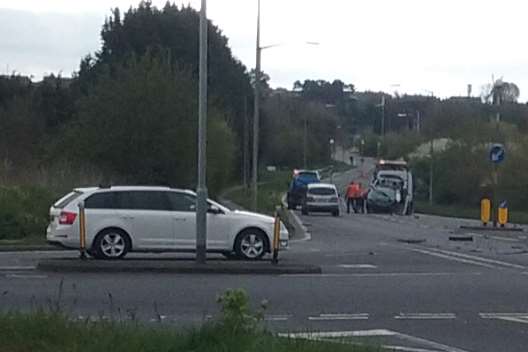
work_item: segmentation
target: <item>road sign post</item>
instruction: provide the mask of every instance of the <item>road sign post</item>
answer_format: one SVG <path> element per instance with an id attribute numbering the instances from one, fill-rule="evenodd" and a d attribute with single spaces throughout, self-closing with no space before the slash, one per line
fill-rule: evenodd
<path id="1" fill-rule="evenodd" d="M 491 205 L 493 214 L 493 226 L 497 228 L 498 214 L 498 208 L 497 204 L 498 196 L 498 165 L 504 161 L 505 157 L 505 149 L 503 145 L 498 143 L 496 143 L 491 146 L 489 153 L 489 159 L 493 164 L 493 170 L 492 174 L 493 184 L 493 200 Z"/>

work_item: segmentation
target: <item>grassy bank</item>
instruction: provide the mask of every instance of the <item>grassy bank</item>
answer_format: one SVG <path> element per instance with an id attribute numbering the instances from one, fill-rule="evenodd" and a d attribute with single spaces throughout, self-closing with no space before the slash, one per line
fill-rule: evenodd
<path id="1" fill-rule="evenodd" d="M 480 208 L 476 206 L 475 207 L 447 205 L 440 205 L 436 204 L 430 205 L 425 201 L 415 201 L 415 211 L 419 213 L 451 217 L 463 218 L 479 220 L 480 218 Z M 518 211 L 509 211 L 509 223 L 528 224 L 528 212 Z"/>
<path id="2" fill-rule="evenodd" d="M 75 351 L 79 352 L 122 351 L 144 351 L 161 352 L 165 351 L 222 352 L 341 352 L 371 352 L 382 351 L 378 348 L 294 339 L 280 338 L 265 332 L 234 331 L 221 324 L 210 324 L 194 330 L 178 330 L 166 325 L 153 326 L 149 327 L 136 323 L 98 322 L 74 322 L 56 314 L 35 313 L 27 315 L 17 314 L 0 315 L 0 332 L 1 350 L 5 352 L 37 351 L 64 352 Z"/>
<path id="3" fill-rule="evenodd" d="M 260 175 L 261 179 L 260 178 L 258 197 L 258 212 L 270 215 L 274 213 L 275 207 L 281 204 L 281 196 L 287 191 L 292 174 L 291 170 L 286 171 L 265 172 Z M 242 187 L 240 188 L 236 188 L 224 195 L 224 197 L 247 209 L 251 209 L 252 203 L 251 191 Z"/>

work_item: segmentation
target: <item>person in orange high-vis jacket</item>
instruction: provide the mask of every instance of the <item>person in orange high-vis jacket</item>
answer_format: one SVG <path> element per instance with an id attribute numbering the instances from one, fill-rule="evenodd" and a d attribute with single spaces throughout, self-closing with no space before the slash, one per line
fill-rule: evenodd
<path id="1" fill-rule="evenodd" d="M 347 213 L 350 213 L 350 209 L 352 206 L 352 208 L 355 213 L 358 212 L 358 201 L 361 196 L 361 185 L 353 181 L 351 181 L 347 188 L 346 192 L 347 208 Z"/>

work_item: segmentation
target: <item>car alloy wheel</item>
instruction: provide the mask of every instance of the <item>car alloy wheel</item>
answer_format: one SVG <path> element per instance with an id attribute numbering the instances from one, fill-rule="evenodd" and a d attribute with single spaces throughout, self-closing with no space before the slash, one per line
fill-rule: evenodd
<path id="1" fill-rule="evenodd" d="M 261 258 L 265 254 L 266 248 L 266 244 L 264 236 L 260 233 L 256 231 L 245 231 L 241 236 L 238 241 L 237 248 L 237 254 L 243 258 L 252 260 Z"/>
<path id="2" fill-rule="evenodd" d="M 110 229 L 100 234 L 97 239 L 96 246 L 97 253 L 99 258 L 108 259 L 116 259 L 121 258 L 126 255 L 129 249 L 129 245 L 127 235 L 122 232 L 118 230 L 114 230 Z"/>

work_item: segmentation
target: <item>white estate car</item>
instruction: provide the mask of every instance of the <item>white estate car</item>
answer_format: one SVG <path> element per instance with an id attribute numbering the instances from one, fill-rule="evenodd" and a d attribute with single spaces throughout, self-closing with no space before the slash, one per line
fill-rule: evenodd
<path id="1" fill-rule="evenodd" d="M 196 195 L 193 191 L 159 187 L 121 186 L 104 188 L 98 187 L 76 189 L 59 200 L 50 208 L 50 223 L 47 229 L 47 242 L 74 249 L 80 247 L 79 232 L 79 203 L 84 202 L 86 218 L 86 248 L 93 257 L 105 259 L 121 258 L 131 251 L 146 252 L 185 251 L 194 251 L 196 247 Z M 245 259 L 257 259 L 270 252 L 273 236 L 274 218 L 260 214 L 241 211 L 233 211 L 211 200 L 207 200 L 209 207 L 207 218 L 207 251 L 225 254 L 229 256 L 234 254 Z M 280 248 L 288 248 L 289 235 L 285 227 L 281 222 L 280 239 Z"/>

